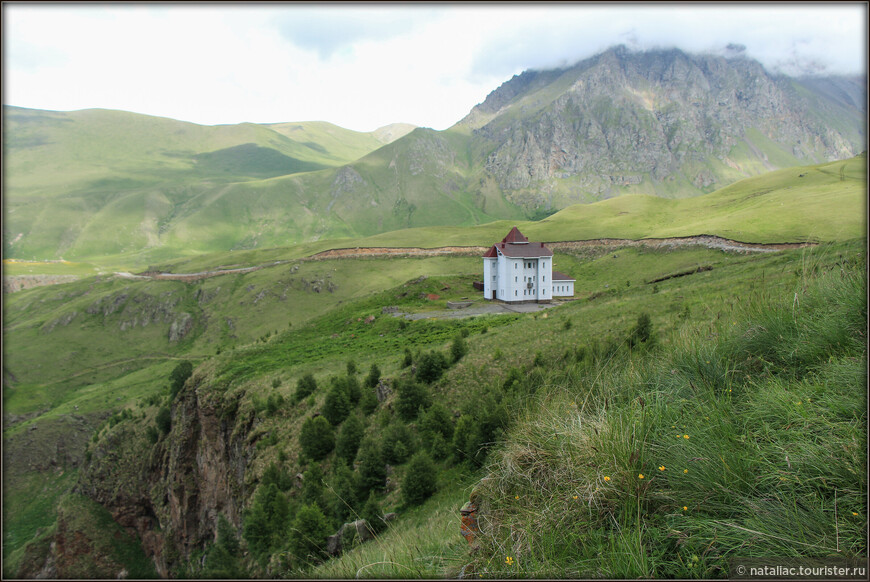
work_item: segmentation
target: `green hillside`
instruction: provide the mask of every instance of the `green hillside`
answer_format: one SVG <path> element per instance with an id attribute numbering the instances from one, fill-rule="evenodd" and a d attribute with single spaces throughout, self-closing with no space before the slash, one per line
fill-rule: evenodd
<path id="1" fill-rule="evenodd" d="M 484 225 L 500 220 L 536 220 L 573 206 L 630 196 L 653 196 L 668 200 L 693 198 L 774 170 L 847 159 L 866 148 L 863 87 L 856 79 L 835 77 L 801 80 L 771 75 L 756 61 L 662 50 L 635 53 L 619 46 L 563 69 L 526 72 L 507 81 L 454 126 L 442 132 L 398 123 L 365 133 L 349 131 L 322 121 L 205 126 L 118 111 L 86 110 L 66 113 L 9 107 L 4 108 L 5 203 L 4 258 L 89 261 L 108 256 L 128 255 L 155 262 L 202 253 L 277 247 L 343 238 L 356 239 L 410 228 Z M 691 226 L 709 228 L 730 236 L 788 236 L 788 229 L 770 230 L 747 211 L 745 229 L 731 224 L 737 216 L 693 217 Z M 618 220 L 620 229 L 648 233 L 641 220 Z M 782 191 L 782 205 L 789 206 L 792 200 Z"/>
<path id="2" fill-rule="evenodd" d="M 277 198 L 262 198 L 258 186 L 239 194 L 231 185 L 330 168 L 348 163 L 403 135 L 410 128 L 393 125 L 371 133 L 354 132 L 323 122 L 264 125 L 250 124 L 207 126 L 118 111 L 86 110 L 64 113 L 5 106 L 4 111 L 4 145 L 6 217 L 4 221 L 5 257 L 48 259 L 114 254 L 162 246 L 166 237 L 171 252 L 179 252 L 170 236 L 180 234 L 181 246 L 212 250 L 228 250 L 237 246 L 256 245 L 261 227 L 259 209 L 265 207 L 266 214 L 283 205 L 287 194 L 283 189 Z M 196 233 L 188 238 L 186 218 L 193 217 L 222 224 L 227 231 L 198 246 Z M 234 203 L 215 212 L 209 207 L 224 196 L 234 197 Z M 284 244 L 304 239 L 286 237 L 293 224 L 280 224 Z"/>
<path id="3" fill-rule="evenodd" d="M 167 245 L 150 250 L 107 255 L 99 253 L 114 239 L 119 250 L 124 248 L 117 232 L 107 235 L 97 224 L 125 208 L 137 208 L 133 201 L 114 203 L 99 214 L 81 234 L 78 248 L 88 248 L 89 262 L 104 270 L 143 270 L 151 264 L 173 272 L 196 272 L 226 264 L 254 265 L 282 259 L 300 258 L 331 248 L 382 247 L 486 246 L 500 239 L 514 224 L 534 239 L 556 242 L 605 238 L 650 238 L 679 237 L 708 234 L 745 242 L 769 243 L 842 240 L 864 234 L 866 211 L 866 155 L 848 160 L 776 171 L 743 180 L 710 194 L 676 201 L 646 195 L 627 195 L 590 204 L 574 205 L 540 221 L 510 220 L 494 221 L 475 212 L 473 204 L 464 204 L 462 194 L 442 194 L 442 219 L 475 226 L 439 226 L 402 229 L 412 205 L 422 202 L 414 194 L 424 190 L 425 182 L 408 186 L 405 206 L 392 202 L 393 211 L 379 217 L 378 212 L 391 203 L 372 190 L 369 198 L 353 197 L 353 212 L 339 214 L 337 226 L 330 220 L 337 215 L 316 200 L 311 201 L 314 211 L 286 197 L 287 189 L 326 180 L 324 172 L 225 186 L 222 196 L 204 192 L 194 197 L 190 204 L 201 202 L 202 209 L 185 217 L 183 210 L 177 220 L 182 227 L 164 234 Z M 312 219 L 336 237 L 295 245 L 282 234 L 285 227 L 301 234 Z M 349 175 L 366 173 L 370 167 L 381 167 L 369 158 L 384 159 L 394 154 L 389 145 L 341 171 Z M 253 222 L 260 230 L 231 253 L 207 253 L 210 248 L 233 245 Z M 9 275 L 41 272 L 31 263 L 5 264 Z M 376 224 L 387 224 L 389 232 L 364 237 L 359 234 L 378 230 Z M 51 262 L 45 273 L 64 274 L 64 265 Z M 280 199 L 285 199 L 280 212 L 269 210 Z M 427 131 L 419 138 L 422 144 L 430 143 Z M 403 164 L 411 161 L 398 156 Z M 82 274 L 78 268 L 69 274 Z"/>
<path id="4" fill-rule="evenodd" d="M 455 577 L 465 564 L 486 576 L 505 577 L 513 566 L 523 577 L 565 569 L 581 577 L 592 562 L 614 576 L 684 574 L 678 560 L 665 559 L 670 511 L 678 496 L 699 521 L 682 525 L 703 541 L 716 534 L 717 508 L 700 509 L 705 495 L 690 488 L 709 487 L 724 508 L 729 495 L 741 495 L 747 508 L 763 503 L 772 517 L 759 526 L 742 513 L 735 525 L 755 530 L 792 519 L 787 507 L 765 502 L 771 487 L 809 507 L 818 520 L 829 509 L 810 495 L 803 483 L 815 449 L 791 455 L 791 473 L 780 456 L 771 470 L 787 482 L 760 477 L 759 484 L 721 492 L 717 465 L 692 464 L 689 486 L 668 478 L 665 494 L 646 496 L 641 525 L 611 553 L 601 546 L 613 537 L 572 506 L 572 495 L 592 494 L 585 465 L 569 462 L 590 436 L 571 424 L 585 398 L 583 426 L 604 427 L 614 439 L 606 450 L 628 449 L 605 474 L 616 482 L 601 498 L 625 527 L 635 527 L 628 457 L 635 442 L 600 418 L 600 408 L 610 398 L 607 418 L 637 424 L 637 394 L 657 416 L 644 437 L 640 470 L 682 471 L 679 454 L 663 441 L 672 423 L 692 436 L 693 447 L 729 447 L 728 464 L 736 467 L 751 442 L 739 446 L 694 417 L 679 417 L 679 411 L 691 408 L 690 383 L 704 391 L 721 376 L 734 383 L 733 405 L 704 392 L 708 416 L 721 413 L 727 427 L 755 406 L 771 411 L 765 423 L 807 422 L 783 400 L 792 390 L 821 411 L 821 421 L 835 430 L 830 447 L 852 446 L 855 404 L 834 387 L 853 377 L 864 355 L 847 336 L 862 325 L 815 314 L 819 305 L 842 306 L 849 318 L 859 313 L 863 296 L 821 280 L 831 291 L 820 300 L 801 294 L 798 313 L 792 290 L 820 277 L 853 282 L 852 269 L 862 269 L 864 240 L 807 249 L 748 255 L 696 248 L 661 250 L 611 248 L 554 257 L 559 269 L 577 278 L 577 299 L 538 313 L 406 321 L 384 312 L 384 308 L 434 315 L 450 300 L 475 295 L 470 283 L 479 276 L 480 258 L 344 259 L 283 264 L 242 275 L 225 275 L 195 283 L 95 279 L 17 293 L 7 301 L 4 410 L 22 417 L 4 430 L 7 478 L 4 543 L 8 566 L 35 562 L 56 514 L 67 524 L 82 519 L 64 494 L 75 479 L 101 503 L 125 503 L 114 490 L 151 505 L 165 532 L 177 526 L 161 499 L 172 488 L 160 481 L 159 460 L 181 446 L 189 427 L 185 410 L 197 401 L 228 422 L 224 434 L 244 442 L 243 498 L 219 501 L 225 509 L 238 504 L 252 511 L 268 480 L 319 469 L 327 486 L 320 491 L 281 486 L 292 524 L 312 498 L 327 518 L 327 535 L 342 524 L 331 488 L 339 487 L 339 463 L 334 452 L 315 464 L 300 457 L 299 431 L 304 420 L 325 408 L 332 378 L 345 377 L 349 359 L 354 361 L 359 384 L 374 363 L 393 388 L 392 396 L 367 415 L 357 403 L 366 435 L 386 448 L 387 435 L 406 434 L 404 458 L 392 457 L 392 486 L 375 494 L 383 512 L 398 511 L 398 520 L 377 539 L 311 570 L 307 563 L 261 559 L 264 548 L 244 526 L 253 514 L 236 515 L 237 536 L 250 558 L 238 558 L 245 576 L 353 577 L 362 567 L 365 577 Z M 401 417 L 398 386 L 409 377 L 402 350 L 409 348 L 419 370 L 427 351 L 450 353 L 456 337 L 464 336 L 467 352 L 425 388 L 432 400 L 447 409 L 451 437 L 447 451 L 426 448 L 425 421 Z M 738 360 L 719 360 L 738 353 L 758 324 L 774 333 L 785 333 L 796 312 L 809 330 L 829 330 L 833 349 L 819 339 L 800 353 L 801 378 L 791 384 L 787 347 L 740 360 L 751 381 L 729 375 Z M 471 554 L 458 531 L 457 511 L 473 489 L 487 501 L 494 527 L 482 530 L 481 549 Z M 403 491 L 412 453 L 423 451 L 435 458 L 437 493 L 417 505 L 406 503 Z M 195 363 L 195 379 L 175 398 L 170 430 L 149 441 L 161 408 L 169 406 L 168 377 L 181 358 Z M 856 503 L 867 486 L 846 471 L 866 472 L 848 456 L 824 490 L 837 486 L 844 511 L 867 515 Z M 751 543 L 756 555 L 772 555 L 773 547 L 739 534 L 712 554 L 690 544 L 708 576 L 740 543 Z M 519 545 L 510 546 L 510 526 L 530 531 L 526 520 L 559 514 L 589 529 L 549 527 L 558 537 L 535 531 Z M 57 443 L 76 423 L 86 426 L 84 442 L 75 467 L 56 453 Z M 656 345 L 628 351 L 625 344 L 642 313 L 650 314 Z M 854 523 L 844 516 L 839 538 L 849 556 L 861 554 L 862 541 Z M 294 400 L 298 380 L 310 372 L 320 388 L 309 398 Z M 757 318 L 778 301 L 787 302 L 780 328 Z M 174 575 L 204 576 L 200 561 L 177 559 Z M 167 336 L 184 311 L 193 322 L 185 337 L 174 343 Z M 211 553 L 215 523 L 202 521 L 202 555 Z M 206 485 L 181 465 L 174 465 L 191 492 Z M 786 447 L 810 446 L 795 433 L 776 433 Z M 350 502 L 350 516 L 364 514 L 364 497 Z M 650 556 L 648 561 L 624 563 L 610 555 Z M 587 540 L 582 556 L 565 550 L 578 539 Z M 26 468 L 35 454 L 45 454 L 44 469 Z M 82 530 L 97 549 L 106 542 L 91 529 Z M 549 430 L 560 439 L 551 448 L 537 432 Z M 649 284 L 652 280 L 691 271 L 699 265 L 710 269 Z M 528 471 L 540 476 L 543 491 L 527 481 Z M 806 532 L 791 549 L 820 538 Z M 44 474 L 36 497 L 30 477 Z M 130 550 L 130 559 L 142 570 L 141 553 Z M 720 338 L 715 363 L 709 338 Z M 630 398 L 614 386 L 633 385 Z M 25 545 L 43 527 L 35 545 Z M 762 529 L 781 538 L 782 529 Z M 752 439 L 772 436 L 749 431 Z"/>

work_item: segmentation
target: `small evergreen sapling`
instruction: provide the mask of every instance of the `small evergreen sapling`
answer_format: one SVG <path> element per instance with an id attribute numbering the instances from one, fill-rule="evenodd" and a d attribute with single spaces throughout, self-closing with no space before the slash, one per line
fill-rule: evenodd
<path id="1" fill-rule="evenodd" d="M 437 474 L 435 464 L 426 452 L 421 451 L 414 455 L 408 465 L 406 474 L 401 487 L 403 502 L 409 506 L 418 505 L 430 497 L 436 490 L 436 478 Z"/>

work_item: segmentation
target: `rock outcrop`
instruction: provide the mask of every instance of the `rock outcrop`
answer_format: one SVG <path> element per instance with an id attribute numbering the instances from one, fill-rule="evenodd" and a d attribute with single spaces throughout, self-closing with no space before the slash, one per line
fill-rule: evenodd
<path id="1" fill-rule="evenodd" d="M 829 84 L 814 80 L 802 88 L 800 80 L 772 76 L 755 60 L 707 55 L 689 55 L 676 49 L 635 53 L 620 46 L 563 70 L 541 72 L 531 71 L 518 75 L 493 92 L 460 123 L 474 129 L 475 151 L 488 151 L 483 167 L 509 198 L 530 208 L 593 200 L 618 194 L 618 187 L 648 183 L 650 192 L 665 191 L 672 182 L 707 191 L 756 172 L 742 165 L 753 160 L 769 170 L 778 167 L 768 157 L 771 144 L 788 151 L 799 162 L 810 164 L 854 156 L 866 145 L 866 137 L 860 129 L 839 131 L 824 120 L 829 113 L 854 118 L 858 129 L 864 112 L 859 102 L 863 83 L 838 78 L 836 94 L 853 97 L 826 101 L 806 96 L 811 92 L 832 91 Z"/>
<path id="2" fill-rule="evenodd" d="M 178 395 L 172 407 L 172 429 L 154 445 L 145 437 L 145 425 L 134 421 L 121 422 L 102 431 L 97 443 L 90 448 L 90 459 L 82 469 L 74 493 L 95 502 L 110 513 L 113 520 L 141 542 L 142 548 L 160 576 L 167 577 L 196 550 L 201 550 L 215 539 L 218 517 L 223 514 L 235 527 L 240 527 L 242 510 L 246 498 L 245 469 L 252 452 L 245 440 L 253 424 L 253 415 L 237 416 L 238 403 L 194 375 Z M 59 528 L 55 535 L 49 550 L 39 569 L 56 572 L 68 558 L 69 540 L 79 539 L 67 528 Z M 33 577 L 37 572 L 24 573 Z"/>

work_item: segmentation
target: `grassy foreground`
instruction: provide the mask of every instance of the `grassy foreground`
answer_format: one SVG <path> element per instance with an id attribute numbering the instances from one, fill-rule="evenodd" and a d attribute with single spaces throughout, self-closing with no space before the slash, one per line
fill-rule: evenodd
<path id="1" fill-rule="evenodd" d="M 304 265 L 332 275 L 340 286 L 319 314 L 270 334 L 225 350 L 198 368 L 220 392 L 239 398 L 239 418 L 254 410 L 260 425 L 247 438 L 257 443 L 245 465 L 245 481 L 254 492 L 273 461 L 290 475 L 314 467 L 299 460 L 298 426 L 324 406 L 330 377 L 345 373 L 347 360 L 355 360 L 360 374 L 376 362 L 387 379 L 402 377 L 402 348 L 444 350 L 456 334 L 467 330 L 468 353 L 427 389 L 434 400 L 476 421 L 483 407 L 505 417 L 506 432 L 494 431 L 484 448 L 498 442 L 482 474 L 479 467 L 485 455 L 466 450 L 457 462 L 448 457 L 438 465 L 436 494 L 417 507 L 401 502 L 406 463 L 395 463 L 397 488 L 377 493 L 383 511 L 397 511 L 400 517 L 375 540 L 305 570 L 285 570 L 305 577 L 454 578 L 461 571 L 487 577 L 711 577 L 726 576 L 729 556 L 806 556 L 833 548 L 851 556 L 866 554 L 865 460 L 866 408 L 863 401 L 866 314 L 863 240 L 811 249 L 747 255 L 700 249 L 653 250 L 640 248 L 586 250 L 558 256 L 559 268 L 577 277 L 577 299 L 540 314 L 487 316 L 455 321 L 421 320 L 405 324 L 382 311 L 392 305 L 411 312 L 444 307 L 445 300 L 469 294 L 474 274 L 450 274 L 472 259 L 417 259 L 439 275 L 374 292 L 341 285 L 342 272 L 374 271 L 382 260 L 343 260 Z M 133 427 L 143 436 L 159 407 L 142 403 L 152 394 L 159 400 L 174 360 L 77 391 L 79 411 L 124 407 L 134 415 L 109 430 Z M 38 516 L 68 484 L 64 481 L 39 502 L 19 508 L 8 502 L 25 498 L 26 483 L 4 500 L 5 540 L 21 549 L 6 557 L 13 566 L 27 560 L 23 545 L 36 529 L 52 525 Z M 403 421 L 383 402 L 365 422 L 366 435 L 386 446 L 386 430 L 404 426 L 414 447 L 425 445 L 418 423 Z M 459 534 L 458 509 L 471 493 L 481 501 L 481 535 L 472 554 Z M 237 277 L 225 306 L 268 287 L 269 269 Z M 299 405 L 290 405 L 298 378 L 311 371 L 322 388 Z M 641 341 L 630 331 L 642 313 L 651 314 L 651 340 Z M 239 557 L 248 577 L 282 572 Z M 333 483 L 336 460 L 332 453 L 320 463 L 325 483 Z M 33 306 L 59 290 L 23 293 Z M 5 432 L 6 439 L 25 435 L 33 419 Z M 269 413 L 268 402 L 278 394 L 286 404 Z M 66 416 L 73 401 L 68 399 L 51 416 Z M 289 502 L 298 503 L 306 491 L 287 490 Z M 9 398 L 20 413 L 36 404 Z M 129 401 L 113 401 L 129 380 Z M 326 512 L 332 506 L 328 490 L 319 495 Z M 409 267 L 416 273 L 415 261 L 400 259 L 390 263 Z M 450 413 L 446 421 L 458 433 L 460 422 Z M 202 290 L 228 286 L 211 279 Z M 193 559 L 187 575 L 202 575 Z M 251 541 L 240 535 L 241 546 L 252 549 Z M 308 294 L 292 295 L 301 306 Z M 436 302 L 424 297 L 444 293 Z"/>
<path id="2" fill-rule="evenodd" d="M 862 258 L 853 263 L 822 258 L 805 262 L 793 288 L 756 294 L 744 307 L 708 326 L 686 328 L 667 350 L 656 346 L 653 338 L 644 343 L 577 346 L 574 361 L 546 374 L 530 408 L 513 410 L 517 418 L 474 493 L 481 506 L 480 552 L 472 556 L 474 572 L 487 577 L 707 578 L 730 576 L 729 558 L 867 557 L 866 281 Z"/>

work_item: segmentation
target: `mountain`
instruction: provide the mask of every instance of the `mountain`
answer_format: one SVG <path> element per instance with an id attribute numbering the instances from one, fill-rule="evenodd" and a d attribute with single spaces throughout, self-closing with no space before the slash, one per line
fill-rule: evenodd
<path id="1" fill-rule="evenodd" d="M 865 148 L 865 80 L 856 78 L 794 79 L 769 74 L 759 63 L 743 58 L 730 59 L 707 55 L 689 55 L 677 50 L 634 53 L 620 47 L 561 70 L 524 72 L 504 84 L 458 124 L 471 130 L 480 162 L 508 198 L 528 208 L 562 208 L 572 203 L 612 197 L 625 192 L 646 193 L 667 197 L 683 197 L 710 191 L 741 178 L 779 168 L 851 157 Z"/>
<path id="2" fill-rule="evenodd" d="M 504 83 L 454 126 L 445 131 L 399 126 L 362 135 L 325 124 L 278 124 L 205 127 L 119 112 L 87 111 L 66 114 L 5 108 L 6 213 L 4 256 L 43 259 L 136 255 L 138 261 L 159 260 L 192 253 L 269 247 L 341 237 L 367 236 L 407 227 L 481 224 L 501 219 L 538 218 L 569 206 L 629 194 L 650 194 L 666 198 L 692 197 L 771 170 L 849 158 L 866 149 L 866 79 L 857 77 L 793 78 L 772 74 L 748 58 L 687 54 L 678 50 L 634 52 L 618 47 L 564 69 L 525 72 Z"/>
<path id="3" fill-rule="evenodd" d="M 860 266 L 866 189 L 866 154 L 849 160 L 777 171 L 746 179 L 707 195 L 677 200 L 637 194 L 572 206 L 539 221 L 518 224 L 532 239 L 552 242 L 557 267 L 576 279 L 576 299 L 543 314 L 510 314 L 440 319 L 450 303 L 475 298 L 482 251 L 458 248 L 443 256 L 422 256 L 372 248 L 488 245 L 502 237 L 512 224 L 501 221 L 473 227 L 434 227 L 397 230 L 368 238 L 187 257 L 161 265 L 160 270 L 187 274 L 174 279 L 144 275 L 90 273 L 87 265 L 52 264 L 57 270 L 76 268 L 81 280 L 11 293 L 4 303 L 4 576 L 91 578 L 164 575 L 198 577 L 202 556 L 211 553 L 221 514 L 254 549 L 254 507 L 275 466 L 284 472 L 279 480 L 295 508 L 312 493 L 303 486 L 312 465 L 300 457 L 302 423 L 324 408 L 336 379 L 347 375 L 351 359 L 359 375 L 377 363 L 384 377 L 365 422 L 369 436 L 385 443 L 395 434 L 403 381 L 409 377 L 403 349 L 414 350 L 421 370 L 424 351 L 442 351 L 453 338 L 467 337 L 468 353 L 447 371 L 445 381 L 426 389 L 448 410 L 438 418 L 465 438 L 448 438 L 439 455 L 495 441 L 496 419 L 508 419 L 507 409 L 493 409 L 520 377 L 543 387 L 557 387 L 588 350 L 602 350 L 613 333 L 622 334 L 640 313 L 651 313 L 665 349 L 684 334 L 686 324 L 697 325 L 707 347 L 713 325 L 732 325 L 735 306 L 750 302 L 759 313 L 768 313 L 756 297 L 783 297 L 783 290 L 803 283 L 802 272 L 839 274 L 850 265 Z M 467 556 L 457 541 L 456 512 L 467 499 L 469 488 L 451 481 L 451 471 L 463 471 L 444 458 L 436 482 L 448 497 L 432 520 L 455 524 L 435 535 L 439 544 L 449 544 L 458 557 L 433 563 L 465 563 Z M 399 512 L 398 523 L 385 534 L 408 538 L 419 514 L 399 501 L 409 466 L 395 459 L 388 489 L 378 493 L 384 510 Z M 817 248 L 800 244 L 783 251 L 733 249 L 698 234 L 730 236 L 753 242 L 832 241 Z M 319 497 L 333 534 L 349 516 L 330 492 Z M 785 320 L 798 322 L 811 297 L 786 295 Z M 167 385 L 184 359 L 196 368 L 186 386 L 177 394 Z M 295 399 L 299 379 L 311 372 L 321 387 L 307 398 Z M 262 577 L 286 566 L 250 559 L 246 575 Z M 409 447 L 433 440 L 420 432 L 431 420 L 407 425 Z M 644 238 L 686 236 L 679 242 L 596 240 L 608 237 Z M 340 464 L 329 459 L 322 466 L 331 488 L 341 490 L 332 473 Z M 661 368 L 698 369 L 701 356 Z M 338 246 L 368 254 L 312 254 Z M 354 495 L 354 512 L 361 513 L 365 495 Z M 755 324 L 738 335 L 755 338 Z M 419 317 L 413 321 L 396 317 L 400 311 Z M 536 400 L 523 395 L 523 411 Z M 5 275 L 24 265 L 8 263 Z M 281 577 L 298 578 L 300 573 L 284 571 Z M 590 238 L 587 243 L 557 243 Z M 545 380 L 535 370 L 554 374 Z M 844 419 L 854 428 L 851 411 Z"/>

